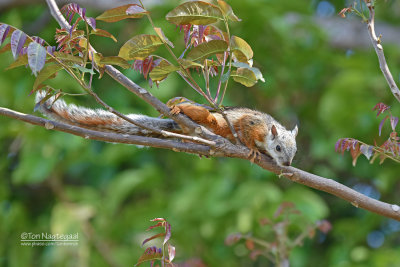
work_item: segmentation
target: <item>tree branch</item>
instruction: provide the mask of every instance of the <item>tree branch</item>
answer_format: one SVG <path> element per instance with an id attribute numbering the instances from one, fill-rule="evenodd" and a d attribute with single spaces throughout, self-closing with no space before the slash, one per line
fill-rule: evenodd
<path id="1" fill-rule="evenodd" d="M 229 142 L 217 142 L 216 148 L 212 148 L 206 145 L 191 143 L 184 143 L 174 140 L 112 133 L 95 131 L 45 119 L 35 116 L 21 113 L 5 108 L 0 107 L 0 115 L 5 116 L 43 127 L 50 130 L 57 130 L 83 137 L 87 139 L 118 143 L 133 144 L 168 149 L 178 152 L 184 152 L 206 156 L 226 157 L 239 158 L 248 160 L 248 154 L 250 150 L 244 146 L 236 146 Z M 293 167 L 284 167 L 278 166 L 269 156 L 262 155 L 254 161 L 259 166 L 280 176 L 284 176 L 294 182 L 298 183 L 329 193 L 345 200 L 357 207 L 400 221 L 400 206 L 393 204 L 389 204 L 366 196 L 348 187 L 333 180 L 318 176 Z"/>
<path id="2" fill-rule="evenodd" d="M 378 57 L 380 68 L 390 88 L 392 93 L 396 99 L 400 102 L 400 91 L 394 80 L 392 75 L 389 69 L 384 55 L 383 48 L 381 44 L 381 35 L 379 38 L 376 36 L 375 29 L 375 9 L 373 4 L 369 2 L 367 5 L 369 9 L 370 13 L 369 19 L 367 22 L 368 32 L 373 46 Z"/>
<path id="3" fill-rule="evenodd" d="M 205 139 L 210 140 L 215 147 L 211 147 L 207 144 L 185 143 L 172 139 L 164 139 L 149 137 L 95 131 L 45 119 L 31 115 L 21 113 L 5 108 L 0 107 L 0 115 L 5 116 L 43 127 L 50 130 L 56 130 L 80 136 L 86 139 L 90 139 L 109 142 L 142 145 L 207 156 L 228 157 L 239 158 L 248 160 L 249 148 L 241 145 L 234 145 L 226 139 L 220 136 L 214 134 L 190 120 L 189 118 L 181 114 L 171 116 L 170 112 L 170 108 L 152 95 L 145 89 L 136 84 L 112 66 L 106 65 L 106 72 L 114 79 L 130 91 L 152 106 L 162 114 L 172 118 L 183 127 L 185 127 Z M 293 167 L 284 167 L 278 166 L 269 156 L 263 155 L 255 159 L 255 163 L 264 169 L 272 172 L 280 176 L 284 176 L 294 182 L 302 184 L 329 193 L 345 200 L 356 206 L 387 217 L 400 221 L 400 207 L 397 205 L 385 203 L 366 196 L 352 189 L 333 180 L 312 174 Z M 52 14 L 63 28 L 67 29 L 70 27 L 68 23 L 61 14 L 54 0 L 46 0 Z M 372 37 L 379 59 L 386 63 L 384 59 L 383 52 L 379 45 L 379 41 L 374 34 L 373 27 L 373 13 L 369 23 Z M 393 82 L 393 79 L 388 70 L 387 65 L 382 70 Z M 400 94 L 398 89 L 394 82 L 397 96 L 400 98 Z"/>

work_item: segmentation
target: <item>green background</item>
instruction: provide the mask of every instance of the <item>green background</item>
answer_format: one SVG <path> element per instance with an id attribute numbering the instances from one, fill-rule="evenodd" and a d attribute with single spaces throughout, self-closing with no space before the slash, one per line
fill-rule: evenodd
<path id="1" fill-rule="evenodd" d="M 144 231 L 151 225 L 150 219 L 163 216 L 172 226 L 172 242 L 176 247 L 176 262 L 200 260 L 208 266 L 273 266 L 263 256 L 252 262 L 242 242 L 233 246 L 226 246 L 223 241 L 231 232 L 252 233 L 259 238 L 272 241 L 269 231 L 258 224 L 260 218 L 271 217 L 281 202 L 291 200 L 302 213 L 301 225 L 294 219 L 290 232 L 297 233 L 307 225 L 322 219 L 328 219 L 334 228 L 326 235 L 319 233 L 312 239 L 306 239 L 303 246 L 295 248 L 290 256 L 291 266 L 400 266 L 400 223 L 357 208 L 341 199 L 288 181 L 243 160 L 224 158 L 205 158 L 166 150 L 97 142 L 31 125 L 5 117 L 0 118 L 0 266 L 108 266 L 107 257 L 118 266 L 133 266 L 144 250 L 139 244 L 152 233 Z M 231 24 L 231 32 L 247 41 L 253 48 L 255 65 L 261 69 L 266 80 L 249 89 L 231 80 L 224 104 L 254 108 L 271 114 L 289 128 L 299 125 L 298 150 L 293 166 L 337 181 L 388 203 L 400 203 L 400 167 L 390 160 L 372 165 L 361 155 L 356 167 L 351 167 L 351 157 L 346 152 L 343 156 L 334 152 L 335 141 L 343 137 L 354 137 L 369 143 L 383 143 L 390 131 L 389 123 L 384 126 L 382 136 L 378 136 L 379 119 L 372 110 L 376 103 L 383 102 L 392 106 L 393 115 L 399 114 L 399 106 L 393 97 L 380 71 L 377 59 L 371 45 L 346 49 L 332 47 L 328 42 L 328 35 L 313 19 L 316 15 L 328 19 L 337 17 L 337 13 L 348 4 L 344 1 L 298 1 L 237 0 L 229 2 L 242 22 Z M 34 97 L 29 94 L 35 79 L 28 68 L 4 69 L 13 61 L 10 53 L 0 54 L 0 106 L 33 114 Z M 17 27 L 32 35 L 39 35 L 54 45 L 54 30 L 57 26 L 48 13 L 45 4 L 21 6 L 0 11 L 0 21 Z M 154 116 L 158 115 L 152 108 L 105 75 L 101 80 L 94 79 L 93 88 L 107 103 L 125 113 L 140 113 Z M 95 47 L 105 55 L 116 55 L 121 45 L 133 35 L 152 32 L 149 23 L 145 18 L 110 24 L 98 21 L 98 26 L 113 33 L 119 42 L 100 37 L 92 37 Z M 205 102 L 174 73 L 158 87 L 149 88 L 142 76 L 132 70 L 124 70 L 126 75 L 164 101 L 177 96 L 183 96 L 201 102 Z M 19 236 L 23 233 L 79 233 L 79 246 L 22 247 Z M 166 13 L 178 5 L 178 1 L 165 1 L 151 8 L 153 20 L 177 46 L 174 51 L 180 53 L 183 41 L 178 29 L 163 19 Z M 400 23 L 400 4 L 395 1 L 378 1 L 376 19 L 397 27 Z M 400 63 L 400 46 L 386 43 L 383 35 L 383 44 L 393 76 L 398 82 Z M 63 72 L 49 83 L 68 92 L 80 92 L 78 85 Z M 68 101 L 91 107 L 98 107 L 90 97 L 64 98 Z M 294 14 L 300 18 L 297 23 L 290 23 L 288 17 Z M 89 9 L 89 16 L 98 16 L 102 11 Z M 164 48 L 159 50 L 160 54 L 167 55 Z M 353 17 L 361 25 L 361 19 Z M 344 27 L 343 34 L 349 34 Z"/>

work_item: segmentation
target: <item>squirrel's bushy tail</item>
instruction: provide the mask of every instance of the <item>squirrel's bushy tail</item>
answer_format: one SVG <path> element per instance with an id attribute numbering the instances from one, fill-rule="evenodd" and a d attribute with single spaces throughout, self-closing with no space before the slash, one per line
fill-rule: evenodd
<path id="1" fill-rule="evenodd" d="M 74 105 L 75 104 L 68 104 L 63 100 L 59 98 L 56 102 L 53 96 L 40 105 L 40 102 L 46 95 L 45 91 L 39 91 L 36 95 L 36 105 L 35 109 L 39 110 L 43 114 L 47 117 L 56 121 L 93 130 L 135 135 L 152 135 L 152 133 L 126 121 L 110 112 L 100 109 L 91 109 Z M 158 129 L 179 132 L 181 128 L 172 119 L 165 119 L 155 118 L 143 115 L 133 114 L 129 114 L 128 117 L 136 121 Z"/>

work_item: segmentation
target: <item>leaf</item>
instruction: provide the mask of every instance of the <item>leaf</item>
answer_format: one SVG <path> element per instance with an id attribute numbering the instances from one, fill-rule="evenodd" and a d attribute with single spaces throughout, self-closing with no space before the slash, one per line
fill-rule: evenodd
<path id="1" fill-rule="evenodd" d="M 180 69 L 176 66 L 171 64 L 167 61 L 166 60 L 162 60 L 158 65 L 153 68 L 149 75 L 152 80 L 155 81 L 161 81 L 165 79 L 169 74 Z"/>
<path id="2" fill-rule="evenodd" d="M 223 83 L 227 82 L 229 78 L 231 75 L 230 76 L 231 72 L 229 71 L 225 73 L 224 73 L 221 78 L 221 82 Z"/>
<path id="3" fill-rule="evenodd" d="M 400 118 L 391 115 L 390 117 L 391 127 L 394 132 L 395 130 L 395 129 L 398 123 L 399 119 Z"/>
<path id="4" fill-rule="evenodd" d="M 231 49 L 233 52 L 237 60 L 241 62 L 248 62 L 253 56 L 253 52 L 250 46 L 246 41 L 241 38 L 236 36 L 232 36 L 230 42 Z"/>
<path id="5" fill-rule="evenodd" d="M 262 82 L 266 82 L 265 81 L 261 72 L 258 68 L 254 67 L 252 67 L 248 64 L 243 62 L 234 62 L 233 61 L 232 66 L 239 68 L 245 68 L 251 70 L 255 75 L 257 79 L 257 80 L 261 80 Z"/>
<path id="6" fill-rule="evenodd" d="M 148 247 L 139 259 L 136 265 L 134 266 L 138 266 L 143 263 L 148 261 L 159 260 L 163 257 L 161 248 L 152 247 Z"/>
<path id="7" fill-rule="evenodd" d="M 184 69 L 186 69 L 194 67 L 199 67 L 203 68 L 203 65 L 186 59 L 178 59 L 178 62 L 182 65 Z"/>
<path id="8" fill-rule="evenodd" d="M 21 56 L 20 56 L 12 63 L 5 69 L 7 70 L 12 69 L 18 67 L 23 66 L 28 64 L 28 55 L 26 54 Z"/>
<path id="9" fill-rule="evenodd" d="M 86 23 L 94 29 L 96 29 L 96 23 L 95 19 L 90 17 L 86 17 L 86 10 L 85 8 L 81 8 L 78 4 L 74 3 L 71 3 L 66 5 L 60 10 L 64 12 L 66 17 L 69 18 L 68 20 L 70 24 L 74 15 L 74 14 L 78 14 Z M 78 21 L 74 23 L 76 24 Z"/>
<path id="10" fill-rule="evenodd" d="M 366 145 L 362 144 L 360 147 L 360 152 L 369 160 L 371 158 L 373 151 L 373 146 Z"/>
<path id="11" fill-rule="evenodd" d="M 103 57 L 100 61 L 101 64 L 112 65 L 116 65 L 121 67 L 125 69 L 129 68 L 130 66 L 130 64 L 124 59 L 120 57 L 116 56 L 111 56 L 107 57 Z"/>
<path id="12" fill-rule="evenodd" d="M 80 65 L 76 64 L 74 64 L 73 67 L 84 73 L 89 73 L 93 75 L 96 73 L 93 70 L 93 69 L 86 68 Z"/>
<path id="13" fill-rule="evenodd" d="M 127 60 L 139 59 L 143 59 L 150 55 L 152 52 L 156 51 L 159 46 L 163 44 L 161 39 L 155 35 L 149 35 L 143 34 L 141 35 L 135 36 L 126 42 L 121 48 L 118 56 L 123 58 Z"/>
<path id="14" fill-rule="evenodd" d="M 168 40 L 168 39 L 165 35 L 161 28 L 155 27 L 154 29 L 159 37 L 160 37 L 162 41 L 163 41 L 173 48 L 174 48 L 174 46 L 172 42 Z"/>
<path id="15" fill-rule="evenodd" d="M 371 110 L 378 110 L 377 115 L 377 117 L 382 113 L 391 108 L 389 107 L 391 106 L 384 105 L 386 104 L 379 102 L 381 103 L 376 104 L 374 108 Z"/>
<path id="16" fill-rule="evenodd" d="M 2 45 L 2 44 L 7 37 L 9 32 L 10 32 L 10 26 L 6 24 L 1 24 L 0 27 L 0 45 Z"/>
<path id="17" fill-rule="evenodd" d="M 62 61 L 72 62 L 76 63 L 81 64 L 83 63 L 83 59 L 80 57 L 74 56 L 66 53 L 60 52 L 54 52 L 54 56 Z"/>
<path id="18" fill-rule="evenodd" d="M 117 42 L 117 39 L 110 33 L 104 30 L 100 29 L 94 29 L 96 30 L 92 30 L 91 33 L 92 34 L 96 35 L 110 38 L 115 42 Z"/>
<path id="19" fill-rule="evenodd" d="M 35 81 L 33 85 L 33 92 L 36 91 L 41 84 L 52 76 L 57 72 L 63 68 L 61 65 L 57 64 L 46 64 L 45 66 L 40 72 Z"/>
<path id="20" fill-rule="evenodd" d="M 232 72 L 231 76 L 232 76 L 234 81 L 238 82 L 246 86 L 246 87 L 250 87 L 257 83 L 257 78 L 255 75 L 251 70 L 244 68 L 238 68 L 237 70 Z"/>
<path id="21" fill-rule="evenodd" d="M 0 54 L 1 54 L 10 50 L 11 50 L 11 44 L 9 43 L 7 44 L 3 47 L 0 49 Z"/>
<path id="22" fill-rule="evenodd" d="M 168 242 L 171 237 L 172 233 L 171 232 L 171 226 L 169 222 L 168 224 L 167 220 L 164 225 L 165 229 L 165 237 L 163 242 L 163 246 L 164 245 Z"/>
<path id="23" fill-rule="evenodd" d="M 46 58 L 47 53 L 45 48 L 41 45 L 40 44 L 35 42 L 31 42 L 28 46 L 28 62 L 30 67 L 32 71 L 35 76 L 41 71 L 45 64 Z"/>
<path id="24" fill-rule="evenodd" d="M 241 21 L 234 13 L 231 6 L 224 1 L 222 0 L 218 0 L 218 4 L 223 13 L 223 15 L 231 20 L 236 22 Z"/>
<path id="25" fill-rule="evenodd" d="M 157 234 L 152 236 L 153 237 L 148 238 L 143 241 L 141 246 L 143 246 L 148 242 L 159 237 L 162 237 L 166 235 L 166 233 L 161 233 Z"/>
<path id="26" fill-rule="evenodd" d="M 16 30 L 12 33 L 11 38 L 11 49 L 14 59 L 17 59 L 18 55 L 19 56 L 22 49 L 24 45 L 27 38 L 26 34 L 23 32 L 19 30 Z"/>
<path id="27" fill-rule="evenodd" d="M 175 257 L 176 253 L 176 251 L 175 247 L 171 245 L 168 242 L 168 259 L 171 263 Z"/>
<path id="28" fill-rule="evenodd" d="M 136 4 L 130 4 L 122 6 L 116 8 L 110 9 L 106 11 L 100 15 L 95 19 L 100 20 L 107 22 L 116 22 L 124 19 L 131 18 L 140 18 L 145 14 L 149 12 L 143 9 L 138 5 Z M 137 12 L 141 9 L 143 11 L 139 12 Z M 129 10 L 129 15 L 128 13 Z"/>
<path id="29" fill-rule="evenodd" d="M 228 46 L 226 42 L 222 40 L 211 40 L 211 41 L 204 43 L 202 43 L 190 50 L 186 58 L 188 60 L 195 61 L 204 59 L 212 55 L 225 52 L 227 50 Z"/>
<path id="30" fill-rule="evenodd" d="M 217 22 L 219 20 L 223 20 L 223 16 L 221 10 L 217 6 L 201 1 L 191 1 L 182 4 L 178 6 L 171 11 L 166 15 L 166 19 L 172 23 L 179 25 L 184 25 L 188 24 L 197 25 L 205 25 Z"/>

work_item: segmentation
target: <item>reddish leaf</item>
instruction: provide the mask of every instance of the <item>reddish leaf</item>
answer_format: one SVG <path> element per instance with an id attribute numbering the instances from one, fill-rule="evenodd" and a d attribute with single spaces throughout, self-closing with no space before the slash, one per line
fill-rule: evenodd
<path id="1" fill-rule="evenodd" d="M 110 33 L 104 30 L 100 29 L 95 29 L 97 30 L 92 30 L 91 33 L 92 34 L 96 35 L 110 38 L 115 42 L 117 42 L 117 39 Z"/>
<path id="2" fill-rule="evenodd" d="M 374 108 L 371 110 L 377 110 L 377 116 L 378 116 L 382 113 L 391 108 L 389 107 L 391 106 L 384 105 L 386 104 L 379 102 L 381 103 L 376 104 Z"/>
<path id="3" fill-rule="evenodd" d="M 163 242 L 163 246 L 164 245 L 168 242 L 171 237 L 171 226 L 166 220 L 164 225 L 165 229 L 165 237 Z"/>
<path id="4" fill-rule="evenodd" d="M 347 17 L 346 16 L 346 13 L 349 12 L 351 12 L 353 8 L 354 7 L 350 6 L 346 8 L 344 8 L 337 14 L 340 16 L 343 18 Z"/>
<path id="5" fill-rule="evenodd" d="M 126 9 L 126 14 L 129 15 L 139 14 L 148 13 L 148 11 L 147 11 L 142 7 L 136 4 L 132 4 L 134 5 L 129 5 L 131 6 Z"/>
<path id="6" fill-rule="evenodd" d="M 142 69 L 144 78 L 148 79 L 147 78 L 148 74 L 153 68 L 153 57 L 151 56 L 148 57 L 143 60 L 143 65 Z"/>
<path id="7" fill-rule="evenodd" d="M 258 257 L 258 256 L 263 254 L 263 251 L 259 250 L 253 250 L 250 254 L 249 258 L 250 257 L 254 262 Z"/>
<path id="8" fill-rule="evenodd" d="M 282 202 L 284 203 L 280 204 L 278 208 L 274 214 L 274 218 L 276 218 L 280 216 L 282 214 L 286 212 L 291 209 L 294 209 L 295 207 L 294 203 L 290 202 Z"/>
<path id="9" fill-rule="evenodd" d="M 96 29 L 96 23 L 95 19 L 90 17 L 86 17 L 86 10 L 85 8 L 81 8 L 78 4 L 74 3 L 72 3 L 64 6 L 61 10 L 65 15 L 68 19 L 69 23 L 71 24 L 73 16 L 76 14 L 77 14 L 90 26 L 94 29 Z M 72 27 L 73 30 L 76 27 Z"/>

